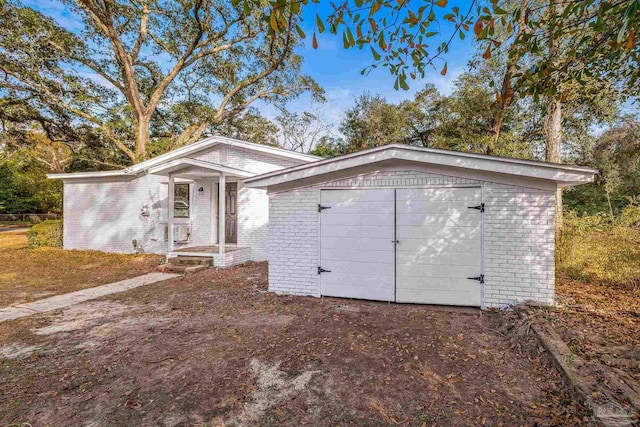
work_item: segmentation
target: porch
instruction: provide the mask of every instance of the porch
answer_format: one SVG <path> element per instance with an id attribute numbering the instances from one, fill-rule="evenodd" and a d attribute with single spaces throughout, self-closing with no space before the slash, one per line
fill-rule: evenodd
<path id="1" fill-rule="evenodd" d="M 168 177 L 167 228 L 167 259 L 198 257 L 211 260 L 215 267 L 228 267 L 246 262 L 251 259 L 251 247 L 240 247 L 237 243 L 237 190 L 239 181 L 254 174 L 235 168 L 215 163 L 186 158 L 178 160 L 150 169 L 149 173 Z M 206 220 L 202 215 L 202 208 L 198 219 L 192 216 L 191 196 L 197 194 L 199 198 L 209 193 L 203 190 L 202 185 L 210 191 L 210 197 L 206 197 L 202 200 L 210 199 L 206 206 Z M 188 199 L 184 200 L 176 200 L 176 185 L 188 183 Z"/>
<path id="2" fill-rule="evenodd" d="M 247 247 L 240 247 L 235 244 L 227 244 L 222 255 L 220 252 L 220 245 L 184 247 L 179 249 L 175 249 L 167 254 L 167 258 L 190 257 L 198 257 L 212 259 L 214 267 L 228 267 L 244 263 L 250 261 L 251 257 L 251 248 Z"/>

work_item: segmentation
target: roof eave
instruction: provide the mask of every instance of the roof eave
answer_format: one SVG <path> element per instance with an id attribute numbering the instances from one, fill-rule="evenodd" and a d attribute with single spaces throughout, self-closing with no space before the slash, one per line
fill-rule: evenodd
<path id="1" fill-rule="evenodd" d="M 517 159 L 509 159 L 463 153 L 456 154 L 452 152 L 441 150 L 430 150 L 407 146 L 391 145 L 315 163 L 290 168 L 253 177 L 245 180 L 245 184 L 249 187 L 264 188 L 309 178 L 316 176 L 369 164 L 392 160 L 430 164 L 447 167 L 460 168 L 482 172 L 498 173 L 556 182 L 559 186 L 569 186 L 592 182 L 596 171 L 595 169 L 537 162 L 522 161 Z"/>

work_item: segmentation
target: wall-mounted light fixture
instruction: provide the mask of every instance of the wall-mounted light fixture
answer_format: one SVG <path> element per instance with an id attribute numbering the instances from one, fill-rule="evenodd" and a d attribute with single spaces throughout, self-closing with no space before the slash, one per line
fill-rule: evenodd
<path id="1" fill-rule="evenodd" d="M 199 187 L 197 191 L 199 192 L 197 193 L 202 193 L 204 192 L 204 188 L 202 187 L 203 186 Z"/>

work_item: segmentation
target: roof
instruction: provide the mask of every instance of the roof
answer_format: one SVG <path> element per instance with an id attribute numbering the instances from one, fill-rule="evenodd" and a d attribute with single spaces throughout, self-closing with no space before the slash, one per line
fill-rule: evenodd
<path id="1" fill-rule="evenodd" d="M 391 144 L 333 158 L 279 170 L 245 179 L 245 184 L 250 187 L 263 188 L 288 184 L 289 187 L 308 185 L 313 182 L 322 182 L 322 178 L 344 175 L 351 170 L 360 170 L 367 166 L 386 164 L 418 165 L 445 168 L 453 170 L 488 174 L 494 176 L 511 176 L 553 182 L 560 186 L 576 185 L 593 181 L 594 175 L 599 171 L 587 167 L 517 159 L 470 153 L 411 146 L 402 144 Z"/>
<path id="2" fill-rule="evenodd" d="M 72 179 L 93 178 L 116 177 L 134 177 L 155 167 L 214 147 L 222 144 L 226 145 L 263 153 L 268 155 L 300 161 L 301 163 L 314 162 L 323 158 L 281 148 L 216 135 L 185 146 L 137 164 L 121 170 L 51 174 L 47 175 L 48 178 L 55 179 Z"/>

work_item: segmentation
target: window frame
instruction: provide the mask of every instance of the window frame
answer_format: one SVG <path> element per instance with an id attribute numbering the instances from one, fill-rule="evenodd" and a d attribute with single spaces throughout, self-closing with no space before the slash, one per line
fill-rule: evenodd
<path id="1" fill-rule="evenodd" d="M 191 187 L 190 183 L 174 183 L 174 200 L 173 213 L 173 218 L 190 218 L 191 198 Z M 176 202 L 178 198 L 177 194 L 178 188 L 183 186 L 187 186 L 186 199 L 186 215 L 176 215 Z M 182 201 L 182 196 L 181 199 Z"/>

